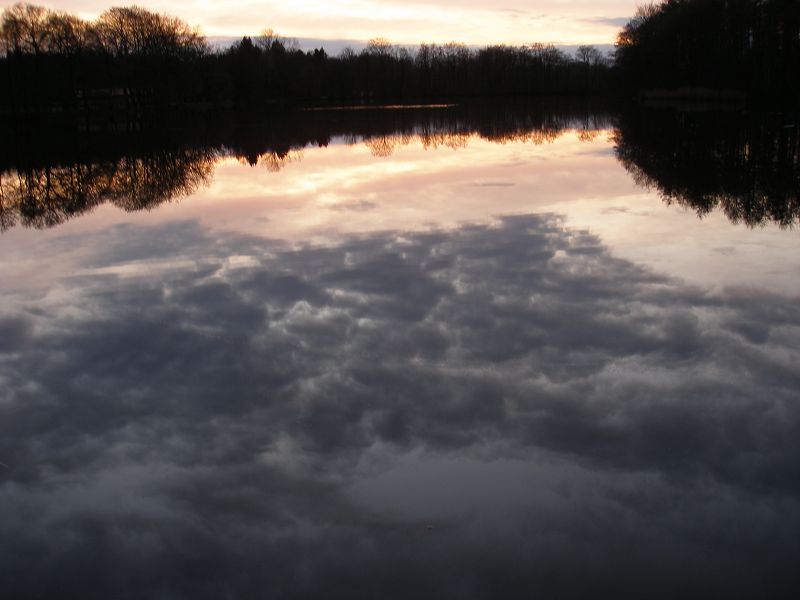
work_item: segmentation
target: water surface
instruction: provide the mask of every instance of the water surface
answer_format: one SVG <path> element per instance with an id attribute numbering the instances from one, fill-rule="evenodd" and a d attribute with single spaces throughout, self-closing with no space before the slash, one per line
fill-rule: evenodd
<path id="1" fill-rule="evenodd" d="M 800 434 L 798 202 L 798 131 L 791 115 L 662 111 L 608 112 L 575 107 L 494 106 L 306 113 L 272 122 L 213 123 L 157 136 L 84 133 L 43 147 L 22 136 L 2 150 L 0 265 L 0 585 L 14 598 L 584 597 L 601 593 L 624 597 L 793 597 L 800 584 Z"/>

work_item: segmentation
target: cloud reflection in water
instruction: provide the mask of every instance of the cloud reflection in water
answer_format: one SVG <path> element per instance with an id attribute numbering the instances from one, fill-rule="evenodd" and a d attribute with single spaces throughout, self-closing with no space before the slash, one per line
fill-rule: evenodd
<path id="1" fill-rule="evenodd" d="M 797 369 L 800 308 L 786 298 L 752 290 L 706 291 L 614 258 L 595 235 L 565 228 L 557 216 L 504 217 L 493 224 L 419 233 L 394 232 L 344 237 L 331 246 L 295 246 L 209 230 L 192 221 L 147 228 L 122 226 L 81 239 L 102 248 L 80 275 L 67 276 L 39 299 L 20 291 L 0 317 L 0 459 L 11 468 L 0 472 L 0 584 L 11 597 L 115 598 L 416 597 L 584 597 L 599 590 L 640 597 L 710 595 L 787 597 L 798 586 L 800 417 Z"/>

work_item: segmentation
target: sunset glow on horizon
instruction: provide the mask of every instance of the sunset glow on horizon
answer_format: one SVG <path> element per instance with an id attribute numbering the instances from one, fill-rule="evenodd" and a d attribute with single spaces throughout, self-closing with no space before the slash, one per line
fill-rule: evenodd
<path id="1" fill-rule="evenodd" d="M 110 7 L 135 4 L 151 10 L 176 16 L 201 29 L 206 36 L 229 36 L 254 35 L 269 27 L 284 36 L 325 40 L 344 40 L 365 41 L 374 37 L 382 37 L 399 44 L 462 42 L 471 45 L 547 43 L 568 45 L 581 44 L 612 44 L 617 33 L 640 3 L 635 0 L 509 0 L 499 7 L 475 0 L 308 0 L 283 1 L 269 0 L 216 3 L 209 0 L 140 0 L 136 2 L 105 2 L 98 0 L 52 0 L 32 3 L 76 14 L 91 20 Z M 2 0 L 0 8 L 6 8 L 16 2 Z"/>

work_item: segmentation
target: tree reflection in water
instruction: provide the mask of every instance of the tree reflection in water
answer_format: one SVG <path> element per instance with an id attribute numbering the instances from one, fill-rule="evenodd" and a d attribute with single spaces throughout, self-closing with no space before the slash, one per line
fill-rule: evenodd
<path id="1" fill-rule="evenodd" d="M 800 115 L 744 113 L 739 111 L 685 112 L 674 110 L 641 110 L 621 112 L 619 126 L 614 135 L 617 156 L 639 185 L 657 189 L 664 201 L 689 207 L 701 217 L 719 208 L 732 221 L 753 227 L 772 222 L 784 227 L 798 224 L 800 216 Z"/>
<path id="2" fill-rule="evenodd" d="M 374 157 L 389 157 L 400 147 L 416 143 L 427 149 L 443 147 L 458 149 L 467 147 L 470 137 L 477 136 L 496 143 L 517 142 L 540 144 L 553 142 L 568 130 L 579 128 L 589 140 L 610 123 L 608 114 L 581 107 L 562 107 L 558 111 L 526 105 L 491 108 L 479 106 L 356 111 L 309 111 L 258 122 L 256 126 L 235 122 L 227 122 L 215 128 L 199 127 L 203 135 L 193 139 L 195 127 L 168 139 L 147 130 L 129 145 L 114 139 L 90 150 L 60 145 L 55 140 L 72 137 L 61 130 L 15 131 L 18 139 L 6 139 L 6 145 L 0 149 L 0 227 L 5 230 L 17 224 L 38 228 L 52 227 L 108 201 L 128 211 L 151 209 L 162 203 L 184 197 L 209 184 L 216 161 L 232 156 L 252 166 L 263 166 L 273 173 L 302 158 L 301 150 L 310 145 L 327 146 L 335 137 L 351 144 L 365 143 Z M 17 149 L 30 143 L 31 138 L 39 140 L 35 148 Z"/>
<path id="3" fill-rule="evenodd" d="M 702 216 L 719 208 L 733 222 L 756 226 L 771 222 L 787 227 L 800 220 L 800 129 L 796 115 L 742 113 L 738 111 L 692 112 L 673 110 L 626 109 L 615 114 L 582 106 L 549 106 L 521 104 L 498 107 L 480 105 L 383 110 L 314 110 L 251 122 L 226 119 L 171 133 L 169 139 L 146 130 L 133 143 L 114 138 L 96 146 L 91 138 L 82 141 L 92 150 L 58 143 L 59 139 L 75 139 L 61 130 L 13 130 L 0 146 L 0 229 L 5 230 L 16 225 L 39 228 L 52 227 L 109 201 L 127 211 L 145 210 L 191 194 L 209 183 L 217 160 L 230 157 L 275 172 L 302 158 L 302 148 L 327 145 L 336 138 L 350 144 L 365 143 L 375 158 L 390 157 L 398 148 L 418 142 L 423 148 L 466 148 L 472 135 L 496 143 L 548 144 L 569 131 L 577 131 L 578 140 L 592 142 L 604 130 L 611 129 L 617 158 L 640 186 L 657 189 L 664 201 L 689 207 Z M 35 148 L 29 147 L 32 139 L 38 140 Z"/>
<path id="4" fill-rule="evenodd" d="M 75 163 L 64 166 L 44 166 L 0 175 L 0 225 L 4 231 L 18 222 L 25 227 L 46 228 L 58 225 L 74 217 L 88 212 L 100 205 L 109 202 L 126 211 L 149 210 L 164 202 L 191 194 L 199 188 L 209 183 L 216 157 L 213 149 L 194 148 L 176 152 L 160 152 L 138 157 L 125 157 L 115 160 L 87 164 Z"/>

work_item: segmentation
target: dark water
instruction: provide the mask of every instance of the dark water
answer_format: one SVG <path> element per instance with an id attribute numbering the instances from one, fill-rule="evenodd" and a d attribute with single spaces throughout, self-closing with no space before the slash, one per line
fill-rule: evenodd
<path id="1" fill-rule="evenodd" d="M 0 150 L 0 589 L 6 598 L 719 598 L 796 598 L 800 585 L 800 263 L 797 232 L 800 171 L 797 115 L 495 106 L 300 113 L 264 122 L 230 118 L 149 132 L 9 131 Z"/>

